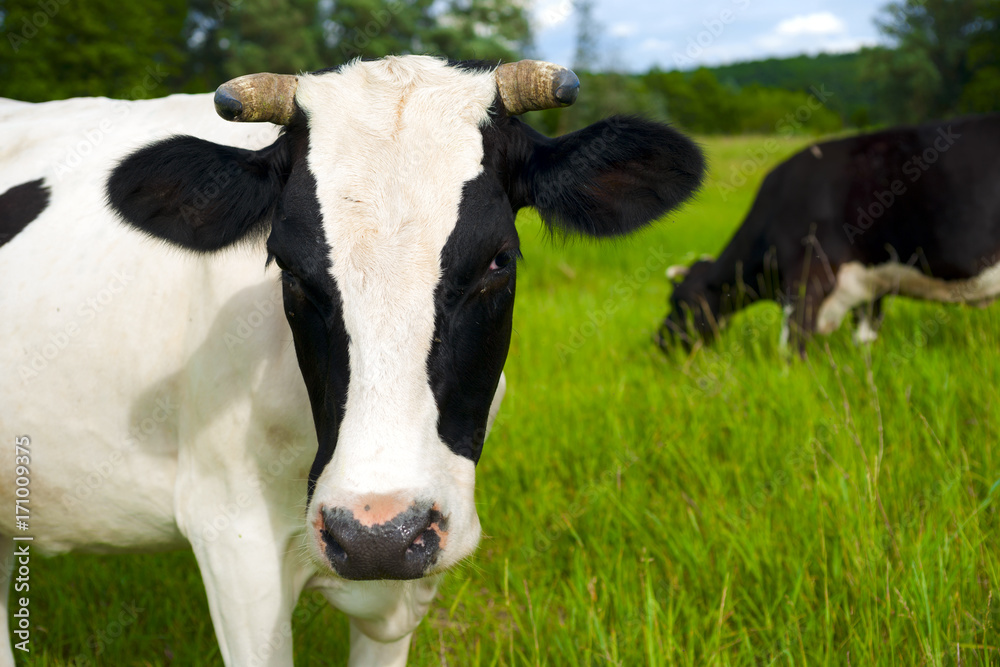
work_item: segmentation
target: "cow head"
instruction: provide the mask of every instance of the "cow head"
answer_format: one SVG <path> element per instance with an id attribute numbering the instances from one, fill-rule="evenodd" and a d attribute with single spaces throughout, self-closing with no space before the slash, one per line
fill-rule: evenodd
<path id="1" fill-rule="evenodd" d="M 563 106 L 574 101 L 579 81 L 569 70 L 531 61 L 500 66 L 412 56 L 362 62 L 298 77 L 264 74 L 236 79 L 217 90 L 216 109 L 228 120 L 262 120 L 286 125 L 276 143 L 260 151 L 248 151 L 178 136 L 136 151 L 115 168 L 108 182 L 109 202 L 130 225 L 194 251 L 211 252 L 248 238 L 266 237 L 268 255 L 281 269 L 285 311 L 311 404 L 319 447 L 309 476 L 307 516 L 313 557 L 322 566 L 348 579 L 409 579 L 442 571 L 473 552 L 481 532 L 474 504 L 474 476 L 510 341 L 519 245 L 514 216 L 521 207 L 535 206 L 548 225 L 593 237 L 619 236 L 649 223 L 688 198 L 702 180 L 703 158 L 693 143 L 667 126 L 634 118 L 611 118 L 555 140 L 541 135 L 515 117 L 528 110 Z M 205 200 L 203 185 L 222 181 L 221 195 Z"/>
<path id="2" fill-rule="evenodd" d="M 689 349 L 696 339 L 711 341 L 723 323 L 721 310 L 722 296 L 722 289 L 712 283 L 713 272 L 715 262 L 703 258 L 688 267 L 677 266 L 668 268 L 667 276 L 675 283 L 670 299 L 670 309 L 660 329 L 659 340 L 661 346 L 665 349 L 673 342 L 678 341 Z"/>

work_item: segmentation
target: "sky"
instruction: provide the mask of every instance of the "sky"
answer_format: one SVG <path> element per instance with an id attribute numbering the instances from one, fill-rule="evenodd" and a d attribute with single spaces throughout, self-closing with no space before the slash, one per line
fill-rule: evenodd
<path id="1" fill-rule="evenodd" d="M 880 38 L 872 20 L 887 1 L 855 0 L 687 0 L 595 0 L 595 16 L 600 36 L 601 66 L 628 71 L 646 71 L 656 65 L 665 70 L 685 69 L 758 59 L 824 52 L 846 52 L 877 43 Z M 572 0 L 533 0 L 532 11 L 535 21 L 535 57 L 572 67 L 576 41 L 577 20 L 572 8 Z"/>

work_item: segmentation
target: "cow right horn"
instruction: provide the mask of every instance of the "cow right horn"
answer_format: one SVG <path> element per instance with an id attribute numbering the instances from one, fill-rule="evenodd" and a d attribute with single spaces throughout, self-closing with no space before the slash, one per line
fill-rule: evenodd
<path id="1" fill-rule="evenodd" d="M 279 125 L 288 125 L 295 111 L 295 96 L 298 80 L 297 76 L 266 73 L 256 73 L 235 78 L 219 86 L 215 93 L 214 102 L 217 113 L 225 120 L 239 122 L 269 122 Z"/>

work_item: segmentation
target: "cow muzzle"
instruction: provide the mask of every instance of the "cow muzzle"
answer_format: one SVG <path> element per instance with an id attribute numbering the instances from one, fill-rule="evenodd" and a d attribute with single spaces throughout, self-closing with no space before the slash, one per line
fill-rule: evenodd
<path id="1" fill-rule="evenodd" d="M 324 555 L 336 573 L 343 578 L 353 580 L 377 580 L 381 579 L 402 580 L 422 578 L 435 565 L 448 539 L 448 518 L 442 514 L 438 505 L 430 502 L 412 502 L 408 505 L 393 496 L 368 496 L 346 507 L 325 507 L 320 509 L 316 522 L 317 537 Z"/>

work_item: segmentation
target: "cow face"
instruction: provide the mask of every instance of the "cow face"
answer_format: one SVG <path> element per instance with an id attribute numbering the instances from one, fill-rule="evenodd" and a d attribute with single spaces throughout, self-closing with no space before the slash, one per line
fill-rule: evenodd
<path id="1" fill-rule="evenodd" d="M 311 552 L 318 565 L 349 579 L 412 579 L 442 571 L 474 551 L 480 531 L 474 504 L 474 479 L 509 344 L 519 251 L 515 212 L 534 205 L 548 224 L 591 236 L 615 236 L 637 229 L 684 201 L 700 184 L 704 161 L 694 144 L 668 127 L 637 119 L 610 119 L 557 139 L 545 138 L 510 114 L 564 104 L 575 98 L 577 80 L 567 70 L 529 61 L 500 67 L 411 56 L 364 62 L 310 75 L 235 80 L 216 93 L 220 114 L 234 120 L 268 120 L 288 125 L 275 144 L 258 152 L 243 151 L 181 136 L 149 146 L 127 157 L 108 179 L 109 202 L 127 222 L 146 232 L 205 253 L 254 235 L 266 236 L 267 257 L 281 268 L 285 310 L 310 400 L 319 445 L 307 486 Z M 215 200 L 193 206 L 199 184 L 228 173 L 228 190 Z"/>
<path id="2" fill-rule="evenodd" d="M 707 260 L 701 260 L 696 262 L 683 272 L 683 279 L 675 285 L 670 298 L 670 310 L 661 327 L 659 340 L 662 347 L 666 348 L 673 341 L 680 341 L 688 350 L 697 338 L 712 341 L 722 323 L 721 316 L 721 290 L 710 283 L 715 262 Z"/>

